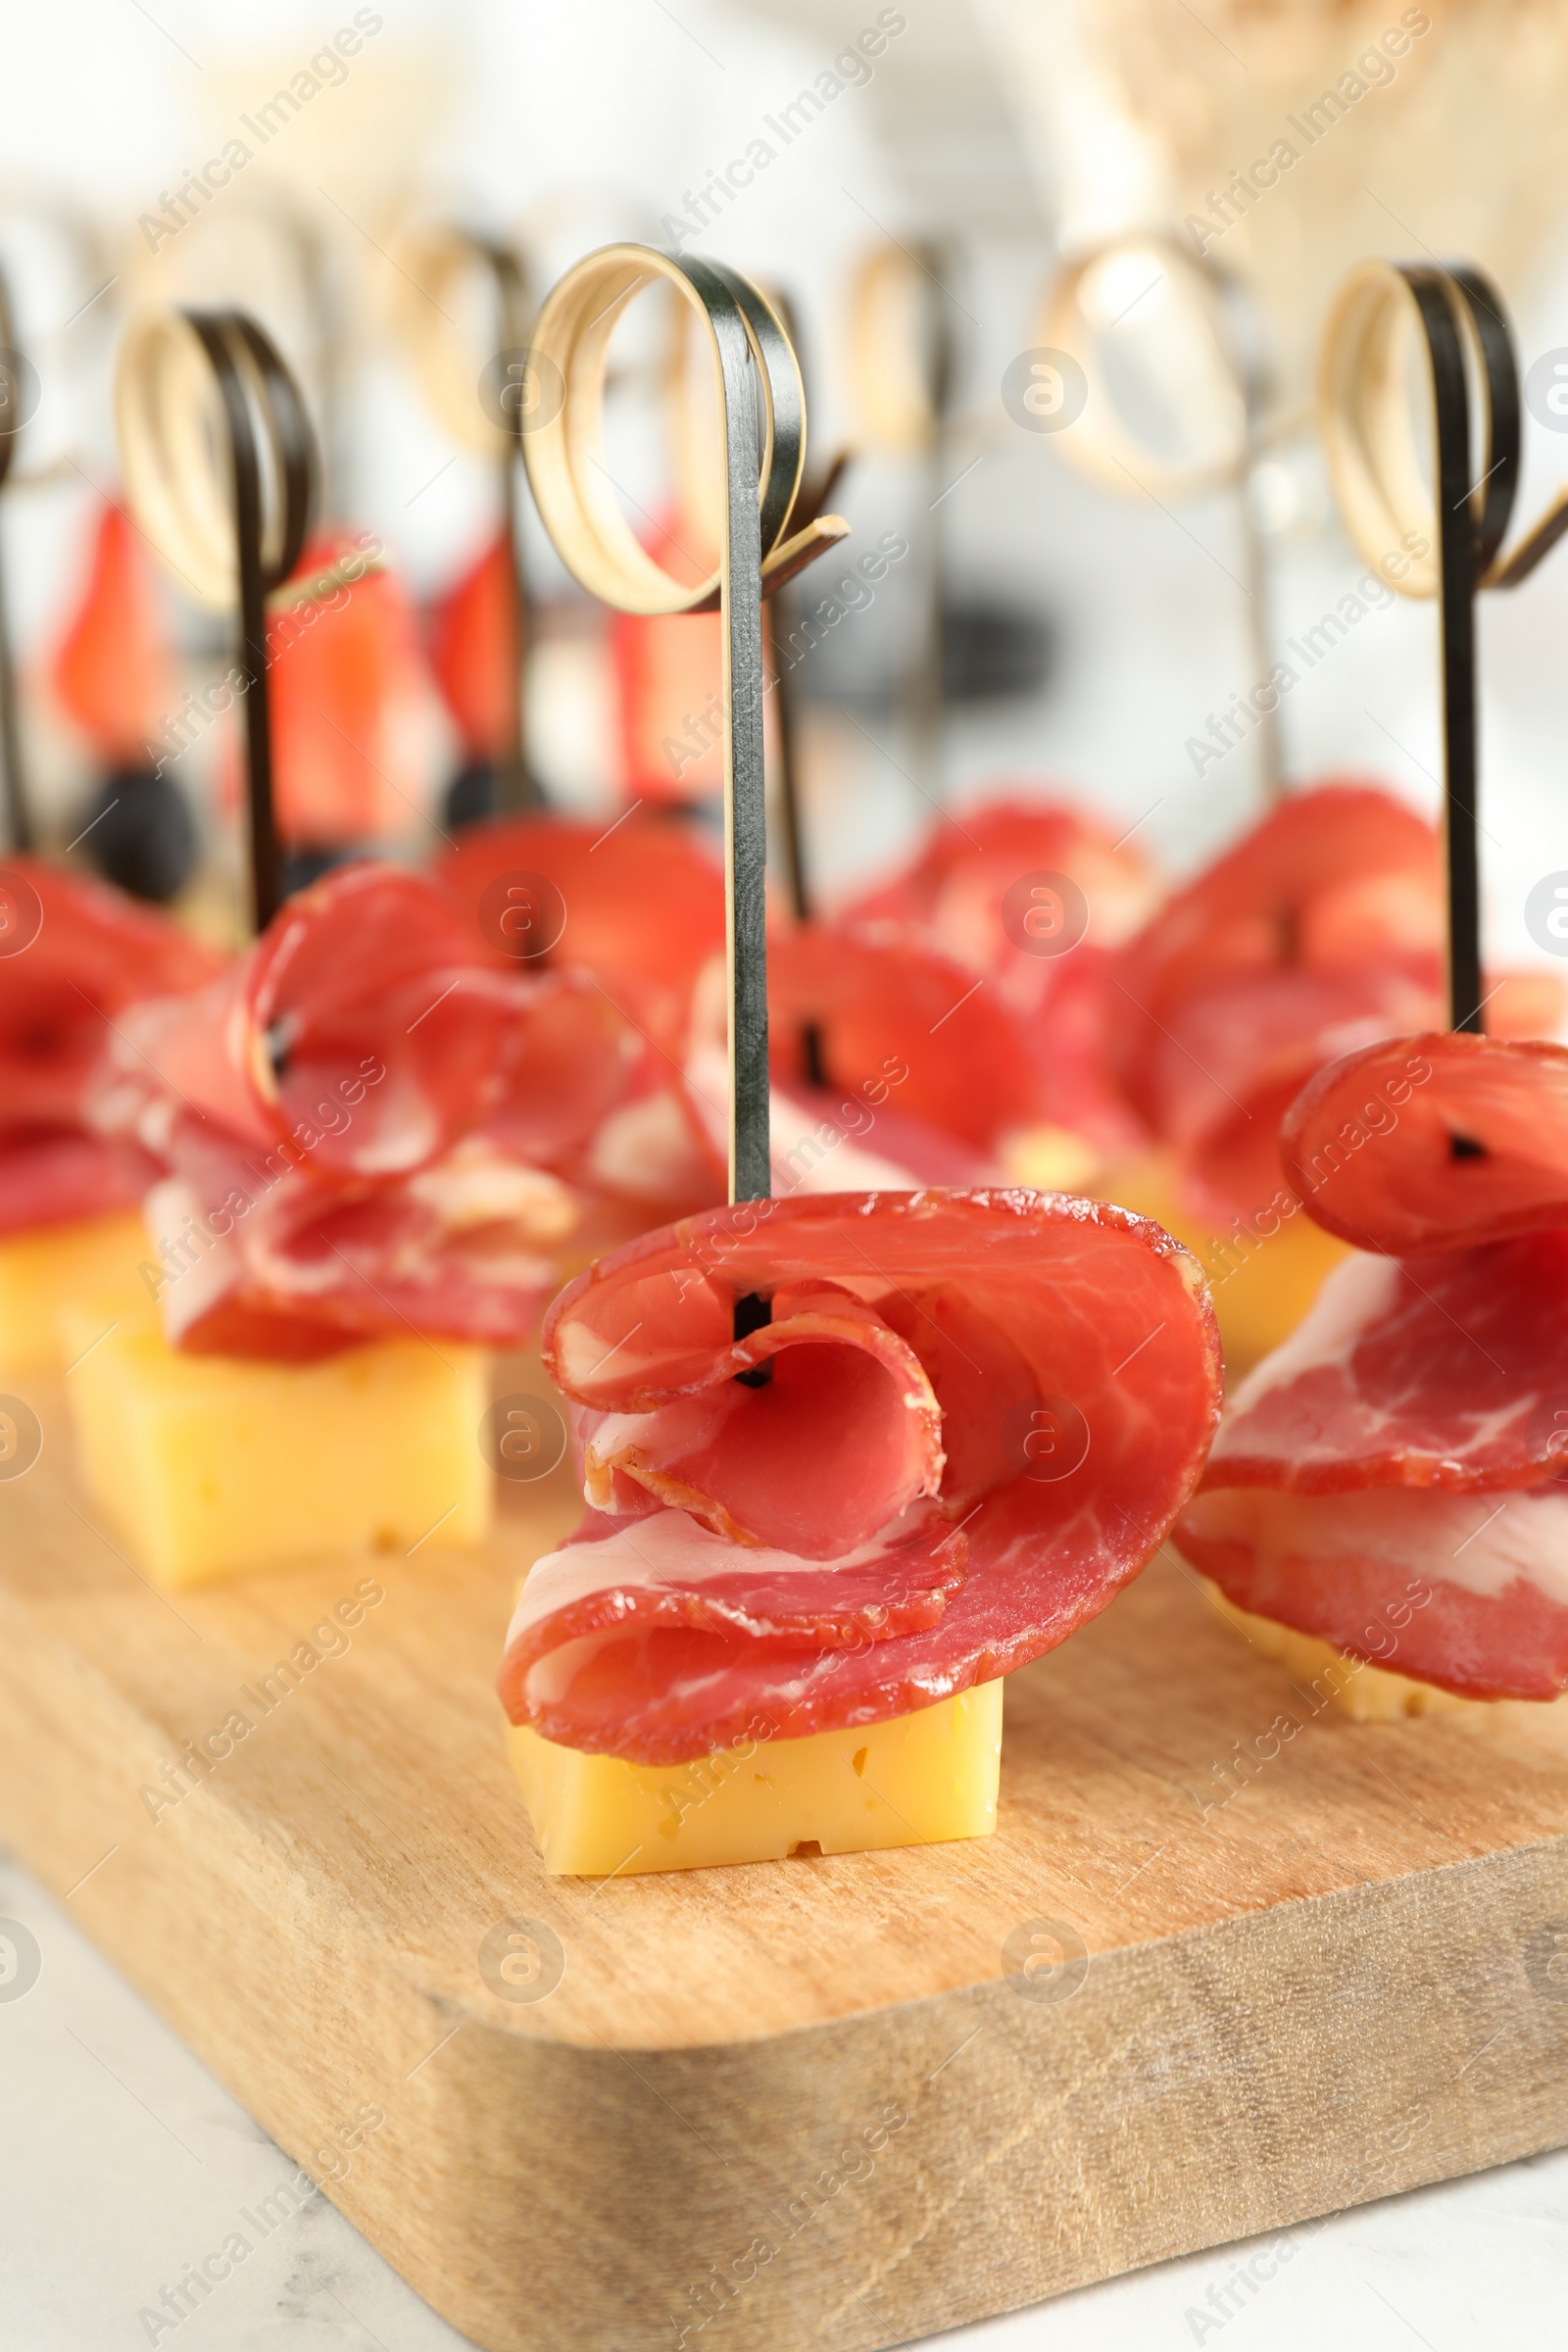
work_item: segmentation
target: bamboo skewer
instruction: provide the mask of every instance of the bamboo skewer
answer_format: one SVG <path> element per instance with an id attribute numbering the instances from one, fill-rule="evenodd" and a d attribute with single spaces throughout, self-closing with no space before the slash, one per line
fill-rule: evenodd
<path id="1" fill-rule="evenodd" d="M 1377 263 L 1364 264 L 1344 283 L 1325 331 L 1319 380 L 1319 425 L 1345 527 L 1361 556 L 1385 577 L 1389 557 L 1424 536 L 1429 550 L 1390 583 L 1408 598 L 1439 600 L 1444 711 L 1444 832 L 1447 898 L 1449 1021 L 1454 1030 L 1482 1032 L 1477 705 L 1475 598 L 1484 588 L 1513 588 L 1526 579 L 1568 528 L 1568 492 L 1559 497 L 1506 559 L 1501 553 L 1518 487 L 1521 450 L 1520 390 L 1513 338 L 1501 298 L 1489 279 L 1469 265 Z M 1412 327 L 1424 346 L 1434 423 L 1435 485 L 1428 486 L 1420 462 L 1403 368 Z M 1469 355 L 1485 402 L 1479 477 L 1472 479 Z"/>
<path id="2" fill-rule="evenodd" d="M 116 394 L 122 467 L 129 502 L 140 527 L 174 576 L 210 610 L 237 610 L 245 699 L 246 782 L 252 921 L 260 933 L 281 904 L 281 858 L 274 807 L 267 626 L 268 600 L 293 573 L 306 543 L 318 474 L 315 444 L 301 393 L 284 361 L 263 329 L 242 312 L 148 312 L 133 325 L 122 350 Z"/>
<path id="3" fill-rule="evenodd" d="M 565 274 L 548 297 L 535 323 L 533 351 L 559 370 L 564 391 L 560 413 L 527 436 L 525 459 L 538 509 L 563 562 L 584 587 L 614 608 L 644 615 L 715 610 L 721 613 L 730 1089 L 728 1192 L 732 1204 L 764 1198 L 771 1192 L 765 915 L 766 826 L 763 782 L 763 600 L 848 531 L 841 517 L 820 515 L 792 535 L 790 524 L 804 464 L 806 417 L 799 368 L 781 321 L 763 296 L 740 273 L 690 256 L 678 259 L 636 245 L 616 245 L 590 255 Z M 713 359 L 722 440 L 723 481 L 719 564 L 710 576 L 695 583 L 677 582 L 636 539 L 601 460 L 607 352 L 616 320 L 638 291 L 659 281 L 671 285 L 704 322 Z M 756 1298 L 736 1301 L 736 1337 L 767 1320 L 766 1303 Z"/>
<path id="4" fill-rule="evenodd" d="M 451 222 L 424 225 L 403 243 L 404 281 L 420 300 L 401 299 L 400 311 L 430 403 L 454 439 L 497 463 L 510 588 L 511 631 L 506 687 L 506 746 L 496 778 L 497 809 L 506 814 L 542 808 L 546 799 L 529 760 L 526 671 L 533 631 L 533 609 L 522 546 L 518 477 L 525 440 L 554 402 L 542 391 L 529 336 L 529 297 L 523 263 L 515 248 L 479 230 Z M 482 368 L 450 315 L 460 281 L 478 272 L 494 295 L 495 351 Z"/>

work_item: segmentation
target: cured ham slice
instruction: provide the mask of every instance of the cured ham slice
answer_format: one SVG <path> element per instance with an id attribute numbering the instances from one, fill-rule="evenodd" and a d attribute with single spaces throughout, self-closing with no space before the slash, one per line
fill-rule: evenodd
<path id="1" fill-rule="evenodd" d="M 73 1127 L 44 1126 L 0 1129 L 0 1237 L 8 1237 L 43 1227 L 101 1216 L 115 1210 L 134 1208 L 161 1172 L 161 1163 L 126 1138 L 106 1139 Z"/>
<path id="2" fill-rule="evenodd" d="M 1003 974 L 1021 1003 L 1036 1004 L 1050 993 L 1062 958 L 1031 952 L 1049 940 L 1041 928 L 1045 910 L 1025 895 L 1014 918 L 1008 896 L 1037 873 L 1062 873 L 1078 886 L 1089 909 L 1086 936 L 1106 950 L 1123 946 L 1152 913 L 1160 894 L 1152 868 L 1139 850 L 1114 838 L 1111 831 L 1067 803 L 1002 797 L 942 819 L 911 867 L 862 897 L 846 910 L 846 920 L 893 922 L 924 932 L 951 955 L 976 968 Z"/>
<path id="3" fill-rule="evenodd" d="M 1198 1208 L 1221 1223 L 1263 1207 L 1279 1189 L 1279 1120 L 1305 1079 L 1326 1062 L 1378 1038 L 1434 1024 L 1442 1013 L 1444 922 L 1439 841 L 1425 820 L 1374 786 L 1339 782 L 1294 794 L 1167 905 L 1124 952 L 1115 974 L 1109 1058 L 1127 1098 L 1152 1134 L 1176 1148 Z"/>
<path id="4" fill-rule="evenodd" d="M 219 958 L 172 921 L 100 883 L 19 855 L 0 863 L 0 1123 L 10 1126 L 79 1120 L 91 1079 L 109 1043 L 115 1018 L 123 1008 L 148 997 L 196 988 L 219 970 Z"/>
<path id="5" fill-rule="evenodd" d="M 317 1361 L 365 1341 L 416 1331 L 432 1339 L 501 1348 L 527 1341 L 559 1278 L 555 1252 L 576 1224 L 577 1205 L 560 1181 L 466 1139 L 442 1160 L 412 1178 L 375 1186 L 315 1177 L 302 1159 L 243 1152 L 218 1131 L 181 1122 L 170 1149 L 178 1174 L 153 1188 L 146 1209 L 166 1337 L 186 1351 L 294 1362 Z"/>
<path id="6" fill-rule="evenodd" d="M 268 632 L 275 804 L 279 833 L 287 843 L 322 849 L 359 845 L 411 828 L 424 803 L 426 765 L 434 705 L 415 617 L 401 585 L 391 573 L 377 569 L 339 585 L 329 596 L 282 606 L 270 614 Z M 362 543 L 342 532 L 317 538 L 306 550 L 297 576 L 307 581 L 343 559 L 364 561 Z M 223 789 L 233 803 L 241 796 L 237 724 L 228 739 Z"/>
<path id="7" fill-rule="evenodd" d="M 581 1217 L 580 1180 L 605 1123 L 640 1082 L 649 1049 L 596 988 L 569 973 L 506 973 L 479 959 L 461 906 L 431 879 L 367 862 L 337 869 L 287 905 L 248 954 L 196 998 L 156 1002 L 128 1015 L 95 1111 L 101 1129 L 153 1147 L 174 1171 L 150 1204 L 166 1331 L 186 1349 L 308 1360 L 371 1336 L 408 1329 L 499 1347 L 522 1344 L 559 1278 L 558 1252 Z"/>
<path id="8" fill-rule="evenodd" d="M 616 611 L 610 618 L 610 644 L 617 696 L 623 789 L 630 801 L 679 803 L 720 797 L 724 775 L 720 705 L 723 681 L 722 627 L 717 613 L 644 615 Z M 717 562 L 716 517 L 707 523 L 696 514 L 671 513 L 641 534 L 651 557 L 675 579 L 692 583 L 706 576 Z"/>
<path id="9" fill-rule="evenodd" d="M 85 593 L 54 656 L 49 672 L 55 694 L 69 715 L 96 745 L 108 765 L 138 765 L 149 757 L 146 747 L 160 736 L 168 714 L 175 709 L 177 693 L 167 632 L 162 623 L 152 566 L 123 509 L 106 501 L 98 514 Z"/>
<path id="10" fill-rule="evenodd" d="M 508 671 L 515 642 L 514 585 L 512 559 L 504 537 L 495 538 L 437 603 L 432 618 L 429 655 L 435 679 L 469 759 L 497 760 L 509 750 L 514 722 L 515 693 L 509 690 Z"/>
<path id="11" fill-rule="evenodd" d="M 1281 1131 L 1281 1153 L 1287 1175 L 1319 1223 L 1359 1247 L 1407 1256 L 1465 1248 L 1521 1234 L 1568 1227 L 1568 1050 L 1546 1042 L 1509 1042 L 1459 1033 L 1394 1039 L 1338 1061 L 1308 1084 L 1292 1107 Z M 1398 1130 L 1396 1149 L 1381 1148 Z"/>
<path id="12" fill-rule="evenodd" d="M 591 973 L 618 1004 L 661 1029 L 683 1014 L 687 990 L 700 967 L 725 943 L 724 885 L 718 864 L 678 821 L 635 813 L 609 826 L 552 817 L 508 818 L 472 827 L 434 869 L 466 911 L 470 937 L 488 961 L 515 968 L 517 962 L 493 893 L 511 877 L 541 879 L 559 895 L 559 926 L 527 966 L 570 965 Z"/>
<path id="13" fill-rule="evenodd" d="M 1003 797 L 941 821 L 912 867 L 849 907 L 846 920 L 901 925 L 997 984 L 1004 999 L 1023 1015 L 1040 1082 L 1036 1117 L 1087 1138 L 1103 1152 L 1130 1151 L 1144 1135 L 1107 1072 L 1106 1050 L 1115 954 L 1152 913 L 1160 894 L 1154 872 L 1138 849 L 1066 803 Z M 1080 897 L 1065 906 L 1051 886 L 1054 877 L 1065 877 Z"/>
<path id="14" fill-rule="evenodd" d="M 895 936 L 890 952 L 879 943 L 885 934 L 852 936 L 841 958 L 836 934 L 783 935 L 770 952 L 770 1030 L 775 1077 L 770 1092 L 770 1188 L 777 1195 L 920 1189 L 932 1185 L 974 1190 L 1005 1179 L 997 1158 L 906 1103 L 912 1067 L 899 1046 L 915 1051 L 923 995 L 946 1006 L 965 984 L 950 960 Z M 1014 1071 L 1022 1050 L 1010 1017 L 991 1004 L 961 1006 L 951 1040 L 937 1014 L 937 1034 L 924 1039 L 925 1087 L 914 1091 L 926 1110 L 962 1103 L 965 1123 L 982 1119 L 988 1105 L 963 1098 L 965 1071 L 983 1086 L 988 1054 L 1018 1101 Z M 721 1186 L 726 1170 L 729 1091 L 724 966 L 715 958 L 697 983 L 684 1067 L 686 1101 L 714 1183 Z M 817 1069 L 828 1063 L 846 1074 L 839 1085 L 812 1085 L 803 1069 L 808 1024 Z M 848 1077 L 858 1055 L 865 1057 L 859 1078 Z"/>
<path id="15" fill-rule="evenodd" d="M 1410 1676 L 1472 1696 L 1550 1697 L 1568 1685 L 1568 1589 L 1562 1571 L 1568 1418 L 1568 1051 L 1459 1035 L 1421 1035 L 1368 1050 L 1323 1072 L 1307 1087 L 1287 1121 L 1284 1162 L 1314 1219 L 1363 1245 L 1329 1276 L 1307 1320 L 1239 1389 L 1176 1540 L 1237 1604 Z M 1404 1611 L 1391 1637 L 1389 1611 Z"/>
<path id="16" fill-rule="evenodd" d="M 810 1080 L 807 1037 L 813 1039 L 816 1063 L 829 1088 L 854 1089 L 896 1077 L 898 1112 L 984 1153 L 1034 1115 L 1039 1096 L 1025 1028 L 998 991 L 952 957 L 888 926 L 803 925 L 770 941 L 768 986 L 770 1041 L 775 1071 L 788 1084 Z"/>
<path id="17" fill-rule="evenodd" d="M 1438 1025 L 1444 1015 L 1445 913 L 1439 837 L 1425 820 L 1374 786 L 1335 782 L 1295 793 L 1167 905 L 1125 952 L 1114 974 L 1109 1058 L 1127 1098 L 1152 1133 L 1175 1150 L 1194 1211 L 1222 1227 L 1238 1214 L 1248 1219 L 1273 1200 L 1282 1182 L 1277 1141 L 1283 1116 L 1306 1080 L 1322 1067 L 1380 1040 Z M 1489 1026 L 1498 1035 L 1530 1035 L 1561 1018 L 1564 995 L 1551 974 L 1500 979 L 1488 1000 Z"/>
<path id="18" fill-rule="evenodd" d="M 1004 1190 L 780 1200 L 716 1210 L 647 1236 L 598 1263 L 562 1294 L 545 1322 L 545 1364 L 570 1404 L 591 1510 L 574 1538 L 532 1571 L 510 1631 L 500 1689 L 511 1717 L 564 1744 L 651 1763 L 710 1753 L 762 1716 L 780 1738 L 887 1719 L 999 1676 L 1064 1641 L 1143 1566 L 1196 1482 L 1218 1412 L 1218 1358 L 1212 1316 L 1191 1259 L 1157 1228 L 1123 1211 L 1062 1197 Z M 736 1299 L 765 1298 L 772 1318 L 744 1340 L 733 1339 Z"/>
<path id="19" fill-rule="evenodd" d="M 476 958 L 460 907 L 426 878 L 367 860 L 336 869 L 286 903 L 261 939 L 202 994 L 146 1007 L 118 1061 L 127 1086 L 153 1076 L 170 1098 L 256 1145 L 302 1142 L 323 1172 L 368 1178 L 397 1176 L 430 1162 L 501 1102 L 509 1058 L 519 1047 L 517 990 Z M 347 1118 L 332 1119 L 321 1104 L 347 1090 Z"/>
<path id="20" fill-rule="evenodd" d="M 84 1126 L 86 1110 L 120 1024 L 137 1001 L 160 992 L 194 989 L 218 969 L 218 959 L 175 924 L 108 887 L 20 856 L 0 864 L 0 1233 L 10 1234 L 132 1206 L 158 1171 L 158 1162 L 131 1140 L 103 1140 Z"/>

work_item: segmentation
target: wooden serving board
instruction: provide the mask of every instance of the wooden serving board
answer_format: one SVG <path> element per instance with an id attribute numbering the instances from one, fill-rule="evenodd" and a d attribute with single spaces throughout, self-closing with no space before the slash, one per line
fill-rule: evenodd
<path id="1" fill-rule="evenodd" d="M 999 1830 L 991 1841 L 595 1884 L 547 1878 L 503 1754 L 492 1680 L 516 1575 L 576 1508 L 564 1479 L 514 1490 L 493 1550 L 335 1562 L 165 1602 L 135 1576 L 74 1486 L 60 1395 L 37 1396 L 46 1445 L 34 1469 L 0 1486 L 0 1833 L 205 2061 L 436 2308 L 486 2348 L 880 2347 L 1148 2263 L 1568 2140 L 1568 1721 L 1526 1706 L 1363 1727 L 1314 1705 L 1220 1620 L 1183 1570 L 1162 1560 L 1084 1635 L 1009 1683 Z M 386 1595 L 267 1713 L 244 1696 L 369 1574 Z M 156 1822 L 139 1791 L 237 1708 L 254 1728 Z M 383 2111 L 384 2127 L 341 2153 L 362 2103 Z M 1222 1776 L 1241 1741 L 1251 1774 Z"/>

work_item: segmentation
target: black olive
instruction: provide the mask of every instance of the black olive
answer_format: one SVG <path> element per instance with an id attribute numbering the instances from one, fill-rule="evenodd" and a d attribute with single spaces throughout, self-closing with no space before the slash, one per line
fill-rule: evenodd
<path id="1" fill-rule="evenodd" d="M 443 811 L 445 825 L 455 831 L 497 815 L 500 810 L 498 780 L 495 764 L 486 759 L 474 759 L 466 763 L 453 778 L 446 791 Z"/>
<path id="2" fill-rule="evenodd" d="M 306 889 L 335 867 L 368 853 L 358 845 L 296 844 L 284 850 L 281 870 L 281 886 L 285 898 Z"/>
<path id="3" fill-rule="evenodd" d="M 174 779 L 148 767 L 124 767 L 111 772 L 93 799 L 90 819 L 78 836 L 83 851 L 104 877 L 137 898 L 161 905 L 175 897 L 189 879 L 197 859 L 197 832 L 190 808 Z"/>

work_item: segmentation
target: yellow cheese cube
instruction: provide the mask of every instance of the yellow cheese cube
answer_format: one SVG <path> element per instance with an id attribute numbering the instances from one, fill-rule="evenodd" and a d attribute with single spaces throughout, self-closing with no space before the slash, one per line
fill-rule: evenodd
<path id="1" fill-rule="evenodd" d="M 1010 1180 L 1033 1190 L 1080 1192 L 1086 1190 L 1102 1165 L 1104 1154 L 1088 1139 L 1069 1129 L 1047 1123 L 1017 1131 L 1005 1143 L 1002 1152 L 1003 1163 Z"/>
<path id="2" fill-rule="evenodd" d="M 550 1742 L 528 1727 L 508 1727 L 509 1747 L 548 1871 L 560 1875 L 614 1876 L 778 1859 L 807 1850 L 833 1854 L 986 1836 L 995 1829 L 1003 1723 L 1003 1685 L 999 1679 L 910 1714 L 870 1725 L 771 1741 L 752 1740 L 681 1765 L 645 1766 Z"/>
<path id="3" fill-rule="evenodd" d="M 62 1319 L 73 1305 L 103 1307 L 104 1324 L 120 1312 L 144 1314 L 150 1298 L 137 1270 L 149 1250 L 141 1216 L 135 1209 L 28 1230 L 0 1239 L 0 1377 L 62 1369 L 70 1361 Z"/>
<path id="4" fill-rule="evenodd" d="M 1460 1710 L 1493 1703 L 1469 1699 L 1425 1682 L 1345 1656 L 1319 1638 L 1302 1634 L 1276 1621 L 1239 1609 L 1215 1585 L 1203 1580 L 1214 1602 L 1259 1651 L 1280 1663 L 1290 1678 L 1328 1697 L 1343 1712 L 1355 1721 L 1384 1721 L 1413 1715 Z"/>
<path id="5" fill-rule="evenodd" d="M 1238 1219 L 1229 1234 L 1217 1234 L 1183 1203 L 1173 1165 L 1164 1154 L 1151 1154 L 1148 1158 L 1117 1171 L 1096 1185 L 1096 1195 L 1154 1219 L 1196 1254 L 1209 1283 L 1223 1348 L 1227 1375 L 1231 1383 L 1287 1339 L 1308 1311 L 1327 1273 L 1348 1253 L 1348 1246 L 1323 1230 L 1301 1209 L 1278 1223 L 1266 1209 L 1261 1213 L 1266 1233 Z"/>
<path id="6" fill-rule="evenodd" d="M 93 1499 L 153 1581 L 169 1590 L 208 1583 L 257 1569 L 369 1548 L 406 1551 L 430 1535 L 442 1544 L 481 1542 L 492 1523 L 493 1482 L 478 1440 L 487 1400 L 487 1358 L 481 1350 L 402 1339 L 361 1347 L 320 1363 L 297 1366 L 182 1353 L 169 1346 L 156 1326 L 126 1323 L 88 1348 L 68 1382 L 82 1472 Z"/>

